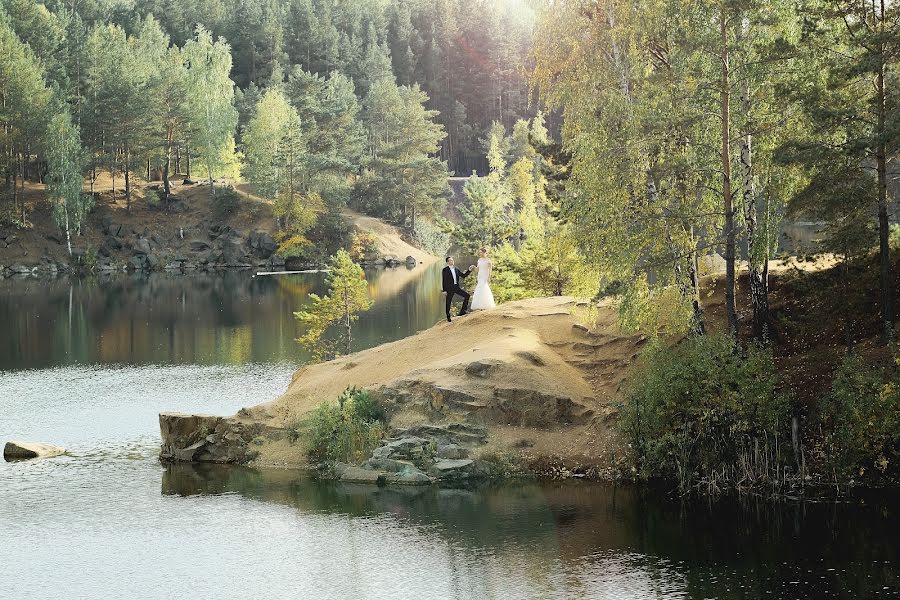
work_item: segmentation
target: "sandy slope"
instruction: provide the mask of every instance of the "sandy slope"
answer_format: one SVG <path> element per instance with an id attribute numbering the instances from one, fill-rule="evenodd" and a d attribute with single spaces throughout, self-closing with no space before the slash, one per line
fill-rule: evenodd
<path id="1" fill-rule="evenodd" d="M 611 426 L 621 397 L 620 387 L 644 340 L 638 336 L 624 336 L 617 327 L 613 308 L 601 305 L 589 329 L 583 325 L 586 309 L 569 298 L 541 298 L 503 304 L 496 309 L 441 323 L 417 335 L 317 365 L 302 368 L 295 374 L 287 392 L 276 401 L 241 412 L 245 416 L 277 426 L 289 425 L 325 400 L 333 400 L 348 386 L 369 388 L 385 398 L 391 410 L 391 426 L 404 427 L 422 423 L 468 422 L 488 426 L 490 450 L 519 448 L 533 457 L 558 456 L 568 461 L 605 467 L 622 456 L 621 444 Z"/>
<path id="2" fill-rule="evenodd" d="M 378 254 L 382 257 L 390 255 L 397 257 L 401 261 L 405 260 L 407 256 L 414 256 L 419 263 L 429 264 L 435 261 L 437 257 L 435 257 L 423 250 L 415 247 L 405 241 L 396 227 L 376 218 L 363 215 L 349 209 L 345 209 L 344 213 L 346 217 L 358 230 L 372 234 L 376 237 L 378 246 Z"/>

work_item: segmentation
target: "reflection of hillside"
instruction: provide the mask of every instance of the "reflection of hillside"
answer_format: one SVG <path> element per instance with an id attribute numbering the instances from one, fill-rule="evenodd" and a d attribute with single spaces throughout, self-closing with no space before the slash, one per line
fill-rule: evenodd
<path id="1" fill-rule="evenodd" d="M 296 336 L 293 313 L 304 304 L 310 291 L 322 285 L 318 279 L 283 283 L 272 278 L 252 278 L 249 273 L 229 271 L 221 273 L 126 275 L 119 274 L 85 280 L 67 278 L 6 282 L 0 289 L 0 314 L 9 325 L 9 333 L 0 344 L 0 368 L 38 366 L 55 363 L 88 362 L 166 363 L 173 362 L 212 363 L 283 360 L 297 361 L 303 358 L 293 340 Z"/>
<path id="2" fill-rule="evenodd" d="M 173 274 L 164 272 L 148 274 L 108 274 L 86 279 L 63 277 L 43 281 L 31 278 L 0 281 L 0 315 L 7 330 L 0 337 L 0 369 L 37 367 L 74 363 L 226 363 L 283 361 L 298 362 L 306 358 L 295 340 L 299 333 L 293 314 L 307 304 L 310 293 L 324 293 L 324 277 L 317 273 L 254 278 L 250 272 L 227 271 L 216 273 Z M 368 273 L 374 304 L 372 310 L 362 314 L 355 330 L 356 348 L 368 347 L 402 337 L 433 325 L 440 317 L 438 269 L 421 267 L 411 270 L 403 268 Z"/>

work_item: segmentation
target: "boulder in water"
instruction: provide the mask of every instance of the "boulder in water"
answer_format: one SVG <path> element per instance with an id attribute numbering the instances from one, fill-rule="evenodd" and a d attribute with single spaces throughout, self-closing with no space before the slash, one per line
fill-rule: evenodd
<path id="1" fill-rule="evenodd" d="M 61 455 L 65 453 L 65 449 L 60 447 L 54 446 L 49 444 L 18 441 L 8 441 L 4 447 L 4 459 L 7 461 L 37 458 L 47 458 Z"/>

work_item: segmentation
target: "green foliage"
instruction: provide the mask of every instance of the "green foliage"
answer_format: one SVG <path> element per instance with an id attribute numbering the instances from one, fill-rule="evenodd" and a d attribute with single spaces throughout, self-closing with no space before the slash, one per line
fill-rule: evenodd
<path id="1" fill-rule="evenodd" d="M 507 186 L 497 177 L 472 177 L 467 180 L 464 188 L 467 204 L 460 205 L 461 222 L 454 228 L 453 241 L 471 255 L 476 255 L 479 247 L 499 245 L 513 237 L 517 230 L 514 216 L 511 211 L 512 199 Z"/>
<path id="2" fill-rule="evenodd" d="M 355 231 L 351 238 L 349 252 L 350 256 L 353 260 L 358 262 L 364 259 L 368 256 L 373 255 L 377 252 L 377 238 L 372 233 L 361 231 Z"/>
<path id="3" fill-rule="evenodd" d="M 822 425 L 830 432 L 826 439 L 826 458 L 840 482 L 850 479 L 872 481 L 896 481 L 900 473 L 900 365 L 896 361 L 888 368 L 870 364 L 857 354 L 849 353 L 844 358 L 834 377 L 831 392 L 821 408 Z"/>
<path id="4" fill-rule="evenodd" d="M 206 168 L 211 187 L 213 186 L 213 178 L 223 166 L 223 156 L 234 136 L 238 116 L 234 104 L 234 85 L 229 76 L 232 66 L 231 47 L 222 39 L 214 40 L 212 34 L 202 26 L 198 24 L 193 38 L 186 42 L 182 51 L 187 68 L 187 108 L 188 120 L 193 132 L 193 144 Z"/>
<path id="5" fill-rule="evenodd" d="M 314 361 L 331 359 L 342 353 L 350 354 L 352 346 L 352 323 L 358 319 L 358 313 L 367 309 L 373 304 L 368 294 L 368 287 L 364 272 L 360 266 L 353 262 L 348 252 L 340 249 L 330 261 L 330 271 L 327 278 L 328 295 L 320 296 L 311 293 L 309 309 L 293 313 L 304 333 L 297 341 L 310 352 Z M 326 338 L 325 334 L 331 328 L 338 328 L 340 333 L 332 338 Z"/>
<path id="6" fill-rule="evenodd" d="M 488 470 L 492 481 L 513 480 L 520 479 L 529 475 L 528 465 L 516 451 L 495 451 L 483 453 L 479 457 L 479 461 L 482 465 L 482 468 Z"/>
<path id="7" fill-rule="evenodd" d="M 445 254 L 450 247 L 450 243 L 451 236 L 448 230 L 453 226 L 441 217 L 437 217 L 433 220 L 423 219 L 417 219 L 413 233 L 415 240 L 419 246 L 431 254 L 437 256 L 441 256 Z"/>
<path id="8" fill-rule="evenodd" d="M 789 402 L 778 390 L 772 355 L 769 351 L 752 348 L 741 354 L 729 337 L 721 335 L 689 337 L 673 348 L 657 340 L 642 355 L 624 406 L 621 425 L 639 459 L 640 474 L 644 477 L 676 481 L 683 492 L 698 486 L 716 490 L 726 487 L 752 486 L 776 481 L 779 466 L 786 461 L 780 449 L 789 447 Z"/>
<path id="9" fill-rule="evenodd" d="M 82 180 L 81 169 L 84 159 L 78 129 L 72 122 L 70 116 L 66 111 L 53 117 L 48 125 L 47 133 L 48 147 L 48 172 L 47 193 L 52 204 L 54 221 L 66 234 L 68 249 L 71 256 L 71 230 L 80 233 L 83 221 L 92 204 L 92 197 L 82 193 Z"/>
<path id="10" fill-rule="evenodd" d="M 527 289 L 535 291 L 535 295 L 552 296 L 570 295 L 582 298 L 591 298 L 599 292 L 599 279 L 595 271 L 589 267 L 580 251 L 567 225 L 557 225 L 552 227 L 542 240 L 527 243 L 522 252 L 521 277 Z"/>
<path id="11" fill-rule="evenodd" d="M 337 403 L 323 403 L 316 408 L 307 419 L 296 426 L 294 436 L 305 441 L 308 459 L 313 463 L 332 462 L 346 462 L 359 463 L 368 458 L 374 449 L 380 445 L 385 433 L 383 413 L 367 391 L 348 388 L 338 399 Z"/>
<path id="12" fill-rule="evenodd" d="M 241 204 L 242 200 L 241 195 L 231 186 L 222 187 L 213 199 L 213 210 L 216 218 L 222 220 L 237 212 Z"/>
<path id="13" fill-rule="evenodd" d="M 410 87 L 398 86 L 389 78 L 373 83 L 365 103 L 365 123 L 368 134 L 368 156 L 354 196 L 354 205 L 361 210 L 397 223 L 415 228 L 417 217 L 436 215 L 443 206 L 449 190 L 446 164 L 434 156 L 439 150 L 439 143 L 445 136 L 444 129 L 433 121 L 438 112 L 424 108 L 429 97 L 416 85 Z"/>
<path id="14" fill-rule="evenodd" d="M 314 249 L 312 244 L 309 239 L 302 235 L 291 235 L 283 233 L 276 238 L 279 244 L 276 254 L 282 258 L 305 259 L 312 261 L 314 254 Z"/>

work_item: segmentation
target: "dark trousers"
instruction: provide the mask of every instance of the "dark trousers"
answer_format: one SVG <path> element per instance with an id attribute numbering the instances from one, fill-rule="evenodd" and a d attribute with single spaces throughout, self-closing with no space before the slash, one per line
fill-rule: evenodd
<path id="1" fill-rule="evenodd" d="M 467 312 L 469 302 L 470 298 L 470 294 L 458 287 L 457 288 L 446 292 L 446 313 L 448 318 L 450 318 L 451 305 L 455 294 L 463 297 L 463 302 L 460 314 Z"/>

